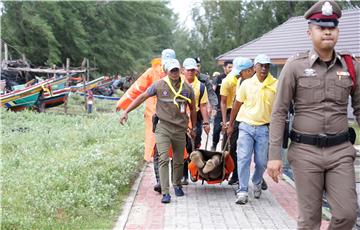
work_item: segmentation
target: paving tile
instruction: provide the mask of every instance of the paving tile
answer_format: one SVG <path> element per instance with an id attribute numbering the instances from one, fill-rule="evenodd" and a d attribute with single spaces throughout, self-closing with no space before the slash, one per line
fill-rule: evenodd
<path id="1" fill-rule="evenodd" d="M 170 204 L 162 204 L 160 201 L 162 196 L 153 190 L 155 182 L 152 164 L 148 164 L 144 169 L 140 183 L 131 208 L 129 211 L 124 229 L 296 229 L 296 220 L 297 216 L 296 203 L 296 195 L 294 189 L 284 181 L 276 185 L 267 175 L 263 175 L 268 184 L 269 189 L 263 192 L 260 199 L 254 199 L 252 195 L 252 187 L 249 188 L 249 202 L 244 205 L 235 204 L 235 192 L 236 186 L 227 185 L 227 182 L 215 185 L 203 184 L 190 182 L 184 189 L 186 195 L 183 197 L 176 197 L 172 189 L 170 189 L 172 199 Z M 327 227 L 327 221 L 322 224 Z"/>

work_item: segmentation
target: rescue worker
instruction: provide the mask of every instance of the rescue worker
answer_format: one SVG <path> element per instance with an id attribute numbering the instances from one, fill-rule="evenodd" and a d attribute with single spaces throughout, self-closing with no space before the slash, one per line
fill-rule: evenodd
<path id="1" fill-rule="evenodd" d="M 164 49 L 161 54 L 161 58 L 156 58 L 152 60 L 152 66 L 143 73 L 131 86 L 120 99 L 117 104 L 116 111 L 125 110 L 130 104 L 134 100 L 142 93 L 146 91 L 149 86 L 156 81 L 165 77 L 166 73 L 164 69 L 165 64 L 168 60 L 176 58 L 175 51 L 171 49 Z M 160 179 L 159 174 L 158 155 L 156 150 L 155 141 L 155 136 L 152 130 L 153 127 L 152 118 L 155 112 L 156 101 L 156 97 L 150 97 L 146 102 L 144 115 L 145 125 L 145 148 L 144 159 L 148 162 L 152 161 L 151 160 L 153 156 L 154 160 L 154 168 L 156 180 L 156 185 L 154 186 L 154 190 L 161 193 Z"/>
<path id="2" fill-rule="evenodd" d="M 210 103 L 208 107 L 208 114 L 211 114 L 212 110 L 215 109 L 219 102 L 211 83 L 210 78 L 209 76 L 203 73 L 201 73 L 201 62 L 200 57 L 196 57 L 194 58 L 197 64 L 197 72 L 196 76 L 200 82 L 201 82 L 205 85 L 208 95 L 208 99 Z M 199 148 L 201 144 L 202 128 L 202 122 L 198 122 L 200 123 L 197 123 L 197 131 L 196 135 L 197 139 L 195 145 L 196 148 Z M 198 113 L 198 116 L 201 117 L 201 113 Z M 198 119 L 201 121 L 201 118 Z"/>
<path id="3" fill-rule="evenodd" d="M 262 192 L 263 174 L 266 168 L 268 157 L 268 128 L 270 120 L 272 106 L 275 96 L 277 81 L 269 71 L 271 62 L 269 56 L 262 54 L 258 54 L 254 61 L 254 68 L 250 59 L 246 58 L 239 58 L 239 62 L 240 76 L 245 79 L 250 78 L 240 85 L 236 92 L 236 98 L 231 111 L 229 126 L 226 133 L 231 136 L 233 130 L 235 117 L 239 124 L 238 128 L 237 151 L 237 158 L 239 185 L 236 202 L 238 204 L 246 204 L 248 201 L 248 188 L 250 173 L 250 163 L 254 152 L 255 170 L 252 179 L 254 198 L 259 199 Z M 251 78 L 255 68 L 256 74 Z"/>
<path id="4" fill-rule="evenodd" d="M 221 127 L 222 117 L 221 112 L 220 103 L 218 103 L 218 105 L 214 108 L 216 114 L 215 114 L 213 130 L 212 144 L 211 151 L 215 151 L 220 139 Z M 223 73 L 215 77 L 213 81 L 213 88 L 217 96 L 219 102 L 222 100 L 221 99 L 220 90 L 223 79 L 229 74 L 232 69 L 232 61 L 227 59 L 224 63 L 223 68 Z"/>
<path id="5" fill-rule="evenodd" d="M 157 96 L 156 109 L 156 113 L 159 119 L 155 132 L 156 144 L 160 159 L 160 180 L 163 197 L 161 203 L 169 203 L 171 199 L 169 191 L 169 156 L 168 151 L 171 144 L 173 151 L 172 157 L 173 161 L 173 185 L 176 196 L 185 196 L 181 184 L 181 180 L 183 173 L 183 155 L 186 143 L 185 136 L 187 131 L 189 118 L 186 112 L 188 106 L 190 110 L 190 116 L 193 127 L 196 127 L 196 111 L 194 93 L 192 87 L 180 77 L 180 65 L 177 59 L 171 59 L 166 64 L 167 76 L 162 79 L 155 82 L 149 88 L 133 101 L 120 117 L 120 123 L 123 124 L 127 121 L 128 113 L 139 106 L 143 102 L 150 97 Z M 192 137 L 195 137 L 195 128 L 190 131 Z"/>
<path id="6" fill-rule="evenodd" d="M 183 63 L 185 81 L 191 85 L 194 91 L 195 97 L 195 102 L 196 110 L 197 114 L 201 112 L 201 116 L 197 116 L 197 124 L 202 123 L 202 128 L 208 136 L 210 129 L 209 118 L 207 110 L 208 104 L 208 97 L 206 88 L 204 84 L 199 81 L 196 75 L 198 68 L 195 59 L 191 58 L 186 58 Z M 188 184 L 188 163 L 186 160 L 184 163 L 184 177 L 182 182 L 183 186 Z M 195 146 L 199 146 L 201 139 L 196 135 L 194 142 Z M 196 129 L 200 127 L 197 125 Z"/>
<path id="7" fill-rule="evenodd" d="M 356 152 L 349 140 L 347 112 L 348 98 L 351 95 L 354 114 L 358 124 L 360 124 L 360 96 L 359 81 L 360 64 L 351 59 L 349 63 L 338 53 L 334 49 L 339 36 L 338 21 L 342 14 L 341 9 L 335 1 L 318 1 L 303 15 L 308 21 L 307 35 L 312 42 L 312 49 L 289 58 L 280 75 L 278 90 L 272 114 L 272 119 L 270 127 L 270 137 L 268 174 L 278 183 L 278 177 L 281 173 L 282 163 L 280 156 L 280 151 L 285 120 L 291 100 L 293 101 L 295 114 L 290 135 L 291 141 L 287 156 L 294 175 L 299 210 L 298 223 L 298 229 L 319 229 L 321 224 L 322 197 L 325 190 L 332 215 L 328 229 L 349 230 L 353 228 L 356 218 L 357 201 L 355 183 L 354 160 Z M 350 76 L 354 73 L 354 79 Z"/>
<path id="8" fill-rule="evenodd" d="M 242 65 L 243 57 L 236 57 L 233 61 L 232 69 L 228 75 L 224 78 L 220 87 L 220 98 L 221 96 L 220 106 L 222 122 L 221 123 L 221 131 L 224 135 L 223 138 L 225 141 L 228 139 L 227 130 L 230 124 L 228 123 L 235 98 L 236 90 L 240 85 L 243 81 L 251 77 L 246 74 L 240 77 L 240 73 L 242 69 Z M 235 120 L 231 133 L 230 140 L 230 153 L 233 159 L 233 161 L 237 162 L 237 146 L 238 132 L 239 122 Z M 238 176 L 238 168 L 236 163 L 232 176 L 228 183 L 230 185 L 237 184 L 239 183 Z M 261 187 L 263 191 L 268 188 L 267 184 L 263 178 Z"/>

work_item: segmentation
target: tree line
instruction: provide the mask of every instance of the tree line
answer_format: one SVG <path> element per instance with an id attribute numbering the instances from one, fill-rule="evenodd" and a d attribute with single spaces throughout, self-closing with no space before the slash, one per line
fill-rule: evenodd
<path id="1" fill-rule="evenodd" d="M 25 1 L 18 2 L 12 1 L 4 1 L 1 16 L 1 39 L 15 49 L 10 49 L 10 54 L 16 58 L 21 52 L 36 66 L 62 65 L 66 58 L 70 58 L 73 65 L 80 65 L 84 57 L 89 59 L 92 67 L 97 67 L 98 71 L 104 74 L 143 72 L 149 65 L 152 58 L 160 55 L 161 49 L 172 48 L 177 52 L 178 59 L 182 60 L 187 57 L 201 57 L 203 70 L 210 72 L 218 69 L 215 59 L 218 55 L 240 46 L 260 36 L 294 16 L 302 15 L 314 3 L 306 1 L 218 1 L 203 1 L 191 10 L 191 15 L 196 26 L 190 30 L 177 22 L 178 17 L 172 12 L 167 1 Z M 339 2 L 343 8 L 360 7 L 360 2 L 354 1 Z"/>

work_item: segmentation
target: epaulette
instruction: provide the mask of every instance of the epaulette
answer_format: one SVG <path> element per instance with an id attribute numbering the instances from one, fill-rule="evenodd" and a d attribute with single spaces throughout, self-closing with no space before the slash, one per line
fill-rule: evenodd
<path id="1" fill-rule="evenodd" d="M 297 60 L 306 58 L 310 55 L 309 54 L 310 51 L 305 51 L 307 52 L 301 52 L 291 56 L 287 61 L 287 62 L 291 62 Z"/>
<path id="2" fill-rule="evenodd" d="M 348 51 L 341 51 L 336 53 L 339 54 L 341 56 L 348 55 L 352 57 L 352 59 L 356 59 L 355 58 L 354 54 Z"/>

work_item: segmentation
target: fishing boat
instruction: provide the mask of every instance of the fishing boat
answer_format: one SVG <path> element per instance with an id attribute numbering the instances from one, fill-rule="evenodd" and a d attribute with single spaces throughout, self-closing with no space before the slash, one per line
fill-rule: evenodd
<path id="1" fill-rule="evenodd" d="M 80 83 L 74 86 L 72 86 L 70 87 L 72 92 L 82 92 L 93 89 L 94 88 L 102 84 L 103 81 L 107 79 L 103 76 L 101 77 L 100 77 L 91 81 L 85 83 L 85 87 L 83 83 Z"/>
<path id="2" fill-rule="evenodd" d="M 114 97 L 110 96 L 98 95 L 94 94 L 93 97 L 98 99 L 107 100 L 113 100 L 117 101 L 121 98 L 119 97 Z M 76 92 L 76 94 L 83 96 L 86 94 L 82 92 Z M 86 95 L 87 97 L 87 94 Z"/>
<path id="3" fill-rule="evenodd" d="M 66 83 L 69 77 L 65 76 L 56 79 L 51 83 L 49 85 L 49 91 L 47 91 L 43 92 L 43 94 L 40 98 L 40 102 L 44 107 L 45 108 L 49 108 L 57 106 L 63 104 L 66 100 L 70 91 L 70 87 L 66 87 Z"/>
<path id="4" fill-rule="evenodd" d="M 8 93 L 7 93 L 0 95 L 0 107 L 8 108 L 9 109 L 13 111 L 18 111 L 22 110 L 26 108 L 33 107 L 38 100 L 41 93 L 41 92 L 45 91 L 49 91 L 48 86 L 55 79 L 50 79 L 45 81 L 37 83 L 33 85 L 27 86 L 25 84 L 23 89 L 19 86 L 14 90 Z"/>

